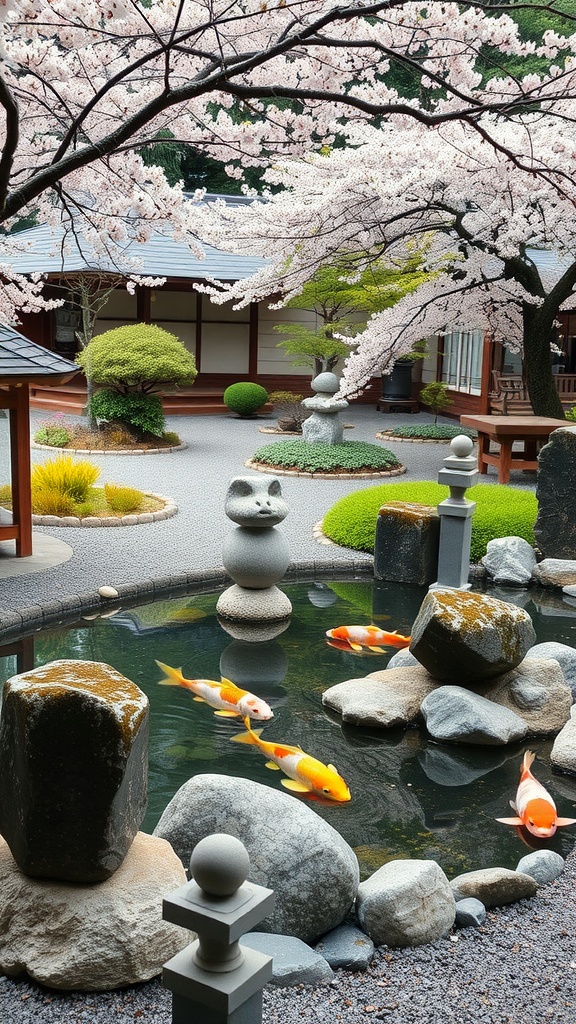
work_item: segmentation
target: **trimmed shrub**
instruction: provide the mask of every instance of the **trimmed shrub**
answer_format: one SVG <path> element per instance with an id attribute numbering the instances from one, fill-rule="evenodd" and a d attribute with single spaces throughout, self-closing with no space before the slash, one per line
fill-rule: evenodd
<path id="1" fill-rule="evenodd" d="M 477 439 L 477 432 L 472 430 L 455 425 L 449 424 L 435 424 L 401 425 L 397 427 L 391 428 L 390 433 L 394 436 L 399 437 L 434 440 L 450 440 L 459 435 L 464 435 L 473 439 Z M 383 431 L 381 435 L 385 437 L 388 431 Z"/>
<path id="2" fill-rule="evenodd" d="M 252 460 L 267 465 L 296 469 L 307 472 L 336 471 L 350 472 L 357 471 L 383 471 L 398 468 L 402 465 L 392 452 L 382 447 L 364 442 L 344 441 L 339 444 L 310 443 L 303 440 L 296 439 L 292 441 L 284 441 L 262 447 L 255 452 Z"/>
<path id="3" fill-rule="evenodd" d="M 268 394 L 265 388 L 260 385 L 250 382 L 238 382 L 228 387 L 224 392 L 223 397 L 224 404 L 232 411 L 243 417 L 247 417 L 252 416 L 264 405 L 268 398 Z"/>
<path id="4" fill-rule="evenodd" d="M 135 433 L 147 433 L 162 437 L 164 425 L 164 417 L 160 396 L 135 392 L 122 394 L 111 389 L 100 389 L 93 395 L 90 405 L 90 413 L 99 420 L 116 421 L 128 425 Z"/>
<path id="5" fill-rule="evenodd" d="M 414 502 L 434 507 L 450 494 L 448 488 L 430 481 L 385 484 L 365 489 L 340 499 L 326 514 L 323 521 L 323 532 L 336 543 L 356 550 L 373 551 L 378 510 L 387 500 Z M 488 540 L 512 535 L 523 537 L 529 544 L 534 544 L 533 529 L 537 513 L 537 502 L 534 493 L 502 485 L 478 484 L 466 491 L 467 497 L 477 503 L 472 522 L 471 562 L 477 563 L 486 552 Z"/>
<path id="6" fill-rule="evenodd" d="M 142 391 L 147 392 L 192 384 L 197 374 L 194 358 L 176 336 L 154 325 L 148 324 L 134 324 L 113 329 L 93 338 L 76 359 L 90 381 L 95 385 L 112 388 L 123 393 L 130 391 Z"/>
<path id="7" fill-rule="evenodd" d="M 109 507 L 112 511 L 127 514 L 138 508 L 143 499 L 143 493 L 133 487 L 117 485 L 112 483 L 105 483 L 104 488 L 105 497 Z"/>
<path id="8" fill-rule="evenodd" d="M 32 470 L 31 479 L 32 491 L 49 490 L 70 496 L 74 502 L 85 501 L 92 486 L 100 474 L 100 469 L 87 461 L 74 461 L 72 456 L 60 455 L 54 459 L 34 466 Z"/>

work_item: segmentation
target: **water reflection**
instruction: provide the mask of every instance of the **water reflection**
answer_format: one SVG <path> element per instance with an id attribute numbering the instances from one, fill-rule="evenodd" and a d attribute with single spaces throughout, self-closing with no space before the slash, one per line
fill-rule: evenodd
<path id="1" fill-rule="evenodd" d="M 325 630 L 341 624 L 375 622 L 408 634 L 425 592 L 419 588 L 360 580 L 286 586 L 293 608 L 292 618 L 276 636 L 234 637 L 217 621 L 217 593 L 199 594 L 119 610 L 112 618 L 82 619 L 72 625 L 37 632 L 24 648 L 0 651 L 1 680 L 21 669 L 65 657 L 107 662 L 146 691 L 151 703 L 150 798 L 144 829 L 151 830 L 176 790 L 193 775 L 212 773 L 249 778 L 280 790 L 280 773 L 268 771 L 253 749 L 229 742 L 244 727 L 238 719 L 217 719 L 207 705 L 193 702 L 190 693 L 180 688 L 158 686 L 161 675 L 154 659 L 182 668 L 185 676 L 218 679 L 222 675 L 263 697 L 272 707 L 275 719 L 265 724 L 263 738 L 300 746 L 325 763 L 332 763 L 348 783 L 353 797 L 350 804 L 309 805 L 336 828 L 357 852 L 364 876 L 391 858 L 435 857 L 450 876 L 464 870 L 497 864 L 514 868 L 526 849 L 517 831 L 494 820 L 508 813 L 508 801 L 515 796 L 523 747 L 467 748 L 431 743 L 420 729 L 364 729 L 341 723 L 340 717 L 322 707 L 321 694 L 329 685 L 385 667 L 393 651 L 386 651 L 380 659 L 363 661 L 351 651 L 333 649 L 325 643 Z M 539 641 L 556 639 L 576 648 L 576 616 L 573 609 L 544 595 L 530 593 L 528 609 L 533 615 Z M 550 739 L 529 743 L 538 755 L 536 775 L 556 800 L 559 815 L 575 817 L 576 779 L 553 774 L 549 767 Z M 565 855 L 573 844 L 576 827 L 559 830 L 547 845 Z"/>

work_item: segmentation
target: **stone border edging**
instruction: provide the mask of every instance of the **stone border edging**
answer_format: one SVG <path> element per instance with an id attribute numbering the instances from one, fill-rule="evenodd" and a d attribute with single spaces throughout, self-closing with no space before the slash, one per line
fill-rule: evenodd
<path id="1" fill-rule="evenodd" d="M 379 432 L 374 436 L 379 440 L 391 441 L 390 440 L 403 443 L 433 444 L 450 444 L 453 438 L 431 438 L 405 437 L 384 432 Z M 471 438 L 471 439 L 475 445 L 477 439 Z"/>
<path id="2" fill-rule="evenodd" d="M 43 445 L 31 440 L 31 448 L 41 450 L 64 453 L 87 455 L 141 455 L 170 453 L 182 450 L 188 447 L 188 443 L 182 443 L 177 446 L 167 446 L 160 448 L 138 449 L 79 449 L 65 448 L 57 446 Z"/>
<path id="3" fill-rule="evenodd" d="M 17 610 L 0 610 L 0 641 L 12 639 L 21 635 L 26 636 L 44 627 L 64 624 L 73 622 L 83 615 L 110 611 L 123 603 L 134 605 L 146 604 L 157 598 L 167 599 L 212 591 L 217 587 L 230 585 L 233 581 L 225 572 L 222 566 L 208 569 L 143 580 L 137 583 L 115 584 L 113 580 L 103 580 L 101 585 L 113 585 L 118 596 L 114 598 L 103 598 L 97 591 L 70 595 Z M 326 563 L 311 559 L 292 562 L 283 578 L 287 582 L 311 582 L 328 578 L 348 579 L 363 576 L 373 577 L 373 558 L 368 555 L 363 559 L 348 557 Z"/>
<path id="4" fill-rule="evenodd" d="M 330 480 L 368 480 L 401 475 L 407 472 L 407 468 L 402 465 L 398 468 L 394 470 L 366 473 L 345 473 L 309 472 L 298 470 L 276 468 L 260 463 L 255 463 L 252 459 L 247 459 L 244 464 L 246 467 L 262 473 L 268 473 L 278 476 L 291 476 L 303 478 Z"/>
<path id="5" fill-rule="evenodd" d="M 93 528 L 102 527 L 121 527 L 137 525 L 160 521 L 170 518 L 177 514 L 178 507 L 172 498 L 152 492 L 143 491 L 143 495 L 163 500 L 164 508 L 154 512 L 129 514 L 119 517 L 110 516 L 106 517 L 90 516 L 82 518 L 74 516 L 61 517 L 53 515 L 32 515 L 32 526 Z"/>

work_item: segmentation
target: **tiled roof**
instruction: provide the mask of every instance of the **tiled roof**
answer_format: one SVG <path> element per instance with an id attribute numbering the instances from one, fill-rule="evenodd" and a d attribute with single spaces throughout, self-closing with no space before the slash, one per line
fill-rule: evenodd
<path id="1" fill-rule="evenodd" d="M 2 254 L 0 249 L 1 261 L 10 265 L 17 273 L 26 274 L 37 272 L 43 274 L 71 273 L 88 270 L 121 273 L 134 273 L 144 276 L 193 279 L 200 280 L 210 278 L 226 281 L 240 280 L 256 272 L 264 263 L 262 259 L 223 252 L 205 244 L 200 245 L 205 259 L 198 258 L 184 241 L 178 241 L 156 230 L 146 243 L 129 242 L 124 245 L 118 244 L 114 260 L 96 254 L 82 237 L 74 232 L 66 232 L 61 228 L 51 228 L 47 225 L 39 225 L 11 236 L 11 249 L 16 241 L 22 251 Z M 232 205 L 239 205 L 247 197 L 230 197 Z M 220 197 L 210 196 L 212 200 Z"/>
<path id="2" fill-rule="evenodd" d="M 32 342 L 10 327 L 0 324 L 0 381 L 7 381 L 31 377 L 57 377 L 79 371 L 73 362 Z"/>

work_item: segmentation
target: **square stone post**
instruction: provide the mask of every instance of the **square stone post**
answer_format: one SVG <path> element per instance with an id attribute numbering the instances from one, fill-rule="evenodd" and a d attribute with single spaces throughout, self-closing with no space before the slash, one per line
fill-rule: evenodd
<path id="1" fill-rule="evenodd" d="M 471 456 L 473 441 L 465 435 L 459 435 L 450 442 L 452 454 L 444 459 L 444 467 L 439 471 L 438 482 L 450 486 L 450 497 L 438 504 L 438 513 L 440 517 L 440 537 L 438 561 L 438 579 L 428 589 L 454 589 L 467 590 L 471 588 L 468 582 L 470 566 L 470 553 L 472 518 L 476 505 L 464 497 L 466 489 L 477 482 L 478 476 L 475 458 Z"/>

